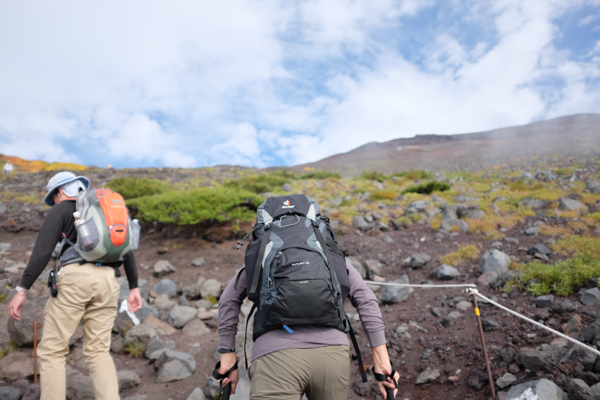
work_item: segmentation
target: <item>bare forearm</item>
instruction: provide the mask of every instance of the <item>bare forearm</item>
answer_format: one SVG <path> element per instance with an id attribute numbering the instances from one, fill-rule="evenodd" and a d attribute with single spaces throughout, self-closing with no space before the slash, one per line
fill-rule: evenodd
<path id="1" fill-rule="evenodd" d="M 374 367 L 375 372 L 386 375 L 390 375 L 392 372 L 392 368 L 387 349 L 385 344 L 372 348 L 372 351 Z"/>

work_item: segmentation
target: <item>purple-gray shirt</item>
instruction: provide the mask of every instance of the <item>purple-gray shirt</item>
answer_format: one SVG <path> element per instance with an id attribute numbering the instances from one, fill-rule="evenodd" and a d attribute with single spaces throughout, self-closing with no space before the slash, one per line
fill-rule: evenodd
<path id="1" fill-rule="evenodd" d="M 350 345 L 346 334 L 336 329 L 316 326 L 295 326 L 293 335 L 282 328 L 270 331 L 258 337 L 252 350 L 252 360 L 275 351 L 293 348 L 312 348 L 333 345 Z M 357 310 L 364 330 L 372 348 L 386 343 L 383 319 L 375 295 L 366 285 L 359 273 L 347 260 L 346 265 L 349 272 L 350 289 L 349 298 L 352 304 Z M 240 308 L 247 295 L 245 269 L 240 275 L 237 291 L 234 287 L 235 278 L 231 280 L 219 300 L 219 323 L 220 347 L 230 349 L 235 348 L 235 339 L 238 329 Z"/>

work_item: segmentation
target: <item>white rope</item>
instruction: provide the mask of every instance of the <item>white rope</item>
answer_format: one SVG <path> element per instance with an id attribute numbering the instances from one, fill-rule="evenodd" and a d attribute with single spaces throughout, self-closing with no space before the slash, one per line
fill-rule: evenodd
<path id="1" fill-rule="evenodd" d="M 387 286 L 427 288 L 446 288 L 467 287 L 466 292 L 470 295 L 475 295 L 481 298 L 487 303 L 491 304 L 513 315 L 567 340 L 599 356 L 600 356 L 600 351 L 597 350 L 581 342 L 561 333 L 538 322 L 524 316 L 508 308 L 503 306 L 481 294 L 478 291 L 475 284 L 444 284 L 440 285 L 430 284 L 405 284 L 390 282 L 385 282 L 365 281 L 365 283 L 374 285 Z"/>
<path id="2" fill-rule="evenodd" d="M 410 287 L 427 288 L 453 288 L 462 287 L 473 288 L 477 286 L 474 284 L 444 284 L 440 285 L 430 284 L 405 284 L 390 282 L 380 282 L 370 281 L 366 280 L 365 283 L 370 284 L 384 286 Z"/>
<path id="3" fill-rule="evenodd" d="M 552 329 L 542 324 L 524 316 L 512 310 L 497 303 L 483 295 L 478 292 L 477 289 L 471 289 L 471 288 L 466 291 L 471 295 L 475 295 L 483 299 L 489 303 L 505 311 L 529 322 L 539 327 L 557 335 L 587 350 L 592 352 L 597 355 L 600 355 L 600 351 L 599 351 L 555 330 Z"/>

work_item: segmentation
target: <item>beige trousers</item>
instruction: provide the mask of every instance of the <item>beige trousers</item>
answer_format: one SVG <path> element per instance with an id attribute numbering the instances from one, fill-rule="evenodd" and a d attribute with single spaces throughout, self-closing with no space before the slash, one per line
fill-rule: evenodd
<path id="1" fill-rule="evenodd" d="M 111 339 L 111 332 L 116 315 L 120 286 L 112 268 L 97 266 L 88 263 L 83 265 L 73 264 L 65 266 L 61 271 L 57 281 L 58 285 L 58 297 L 50 298 L 45 306 L 43 336 L 37 351 L 40 367 L 41 389 L 41 400 L 66 400 L 65 358 L 69 351 L 69 341 L 83 318 L 83 352 L 93 385 L 96 400 L 119 400 L 117 375 L 113 360 L 109 354 Z"/>
<path id="2" fill-rule="evenodd" d="M 253 361 L 248 372 L 251 382 L 250 400 L 300 400 L 305 392 L 309 400 L 346 400 L 349 382 L 351 356 L 349 346 L 339 345 L 307 349 L 286 349 L 267 354 Z"/>

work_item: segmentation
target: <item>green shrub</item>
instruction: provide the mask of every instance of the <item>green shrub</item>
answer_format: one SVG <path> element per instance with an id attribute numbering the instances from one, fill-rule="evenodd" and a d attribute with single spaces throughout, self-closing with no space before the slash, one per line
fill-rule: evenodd
<path id="1" fill-rule="evenodd" d="M 259 196 L 249 191 L 217 187 L 215 188 L 201 188 L 178 192 L 172 191 L 157 195 L 138 198 L 128 201 L 128 205 L 137 208 L 137 217 L 147 221 L 157 221 L 165 223 L 176 223 L 180 225 L 193 225 L 204 222 L 220 222 L 231 221 L 235 224 L 239 221 L 247 222 L 255 219 L 257 206 L 264 200 Z"/>
<path id="2" fill-rule="evenodd" d="M 405 178 L 410 180 L 423 179 L 428 179 L 433 177 L 433 174 L 426 172 L 428 171 L 420 170 L 410 170 L 392 174 L 392 176 L 396 177 Z"/>
<path id="3" fill-rule="evenodd" d="M 279 174 L 275 174 L 265 173 L 267 174 L 245 176 L 236 180 L 229 180 L 225 182 L 224 186 L 228 188 L 233 188 L 241 190 L 244 190 L 256 193 L 263 193 L 270 192 L 290 181 L 290 179 Z"/>
<path id="4" fill-rule="evenodd" d="M 341 175 L 339 173 L 321 170 L 314 170 L 316 171 L 311 171 L 301 174 L 299 178 L 302 179 L 321 179 L 334 178 L 341 179 Z"/>
<path id="5" fill-rule="evenodd" d="M 403 191 L 403 194 L 409 193 L 430 194 L 436 191 L 445 191 L 451 188 L 450 184 L 444 182 L 436 181 L 429 182 L 410 187 Z"/>
<path id="6" fill-rule="evenodd" d="M 574 292 L 576 288 L 583 285 L 588 278 L 600 278 L 600 238 L 569 236 L 552 246 L 554 250 L 567 254 L 573 255 L 573 257 L 560 261 L 553 265 L 545 264 L 539 261 L 525 264 L 519 268 L 523 270 L 520 280 L 529 292 L 537 296 L 553 292 L 562 296 L 566 296 Z"/>
<path id="7" fill-rule="evenodd" d="M 136 342 L 129 342 L 131 343 L 126 343 L 123 347 L 124 352 L 129 354 L 131 356 L 129 357 L 137 358 L 141 357 L 145 352 L 145 347 L 143 344 Z"/>
<path id="8" fill-rule="evenodd" d="M 272 172 L 273 175 L 277 175 L 288 179 L 298 179 L 298 177 L 293 171 L 286 169 L 281 169 L 283 170 L 279 170 Z"/>
<path id="9" fill-rule="evenodd" d="M 165 182 L 159 180 L 142 178 L 131 176 L 132 177 L 117 178 L 107 183 L 107 187 L 117 192 L 122 195 L 124 199 L 133 199 L 146 196 L 150 196 L 167 192 L 171 189 L 171 185 Z"/>
<path id="10" fill-rule="evenodd" d="M 381 183 L 388 179 L 388 176 L 382 173 L 380 173 L 376 171 L 364 171 L 361 176 L 362 179 L 376 181 Z"/>

